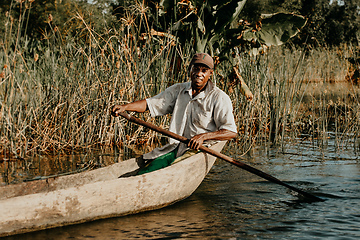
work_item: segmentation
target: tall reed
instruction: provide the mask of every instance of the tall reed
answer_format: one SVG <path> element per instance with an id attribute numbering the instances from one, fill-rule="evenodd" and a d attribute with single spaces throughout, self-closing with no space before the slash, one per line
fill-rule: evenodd
<path id="1" fill-rule="evenodd" d="M 61 150 L 93 147 L 98 145 L 111 146 L 115 145 L 126 146 L 138 144 L 146 147 L 145 152 L 163 140 L 156 133 L 128 123 L 121 119 L 111 117 L 109 113 L 112 105 L 140 99 L 155 95 L 170 85 L 187 80 L 187 67 L 191 53 L 191 46 L 179 46 L 170 35 L 153 31 L 146 7 L 138 3 L 132 6 L 116 26 L 105 25 L 102 32 L 95 31 L 84 15 L 77 13 L 74 18 L 78 24 L 78 34 L 74 36 L 62 35 L 51 21 L 48 23 L 52 32 L 45 35 L 43 40 L 34 40 L 21 35 L 21 29 L 26 21 L 25 11 L 16 22 L 9 14 L 6 21 L 6 33 L 0 40 L 0 151 L 21 158 L 34 151 L 49 152 Z M 216 78 L 218 86 L 227 92 L 233 101 L 235 117 L 240 133 L 238 138 L 230 144 L 236 144 L 240 153 L 246 153 L 255 146 L 266 145 L 270 142 L 285 149 L 287 144 L 293 139 L 303 136 L 312 139 L 320 147 L 325 144 L 329 131 L 333 131 L 340 147 L 359 138 L 359 95 L 358 86 L 348 85 L 340 91 L 335 91 L 345 78 L 348 68 L 346 57 L 350 56 L 355 49 L 345 46 L 336 50 L 322 49 L 292 49 L 279 47 L 270 49 L 266 54 L 254 57 L 246 53 L 235 52 L 243 76 L 254 94 L 254 100 L 248 103 L 240 93 L 240 85 L 229 77 L 231 66 L 225 63 L 221 64 L 216 70 Z M 138 116 L 165 128 L 168 124 L 168 116 L 152 119 L 147 112 Z M 328 90 L 322 90 L 325 85 Z M 336 87 L 331 91 L 331 86 Z"/>
<path id="2" fill-rule="evenodd" d="M 95 32 L 80 13 L 75 16 L 82 25 L 81 34 L 78 38 L 62 36 L 54 30 L 52 36 L 41 41 L 35 40 L 31 41 L 21 36 L 19 26 L 14 26 L 8 17 L 9 27 L 1 43 L 0 63 L 2 67 L 0 91 L 1 107 L 1 126 L 0 130 L 1 142 L 1 149 L 4 153 L 8 151 L 18 157 L 24 157 L 27 152 L 35 151 L 46 152 L 62 149 L 86 148 L 97 145 L 109 145 L 123 142 L 126 138 L 128 145 L 136 141 L 139 137 L 148 141 L 154 141 L 154 133 L 139 128 L 134 132 L 123 120 L 112 118 L 109 114 L 110 107 L 116 103 L 122 103 L 151 96 L 168 86 L 172 81 L 172 59 L 179 57 L 186 61 L 186 56 L 178 54 L 177 46 L 170 38 L 153 36 L 143 6 L 135 5 L 128 13 L 127 18 L 121 19 L 118 29 L 108 27 L 101 33 Z M 166 125 L 166 118 L 162 118 L 161 124 Z M 139 30 L 145 28 L 145 33 Z M 56 30 L 56 25 L 51 27 Z"/>
<path id="3" fill-rule="evenodd" d="M 245 153 L 254 146 L 279 146 L 284 152 L 288 144 L 293 144 L 300 139 L 308 139 L 313 141 L 315 147 L 326 148 L 329 137 L 336 137 L 337 149 L 353 146 L 359 137 L 357 130 L 359 126 L 359 100 L 360 88 L 352 83 L 345 80 L 349 70 L 349 65 L 346 59 L 352 55 L 356 49 L 347 45 L 337 49 L 291 49 L 282 47 L 272 48 L 263 55 L 254 57 L 247 54 L 238 54 L 238 60 L 240 64 L 243 77 L 254 94 L 254 100 L 249 103 L 239 93 L 238 86 L 226 83 L 222 86 L 230 93 L 234 102 L 236 119 L 240 130 L 240 135 L 236 143 L 240 153 Z"/>

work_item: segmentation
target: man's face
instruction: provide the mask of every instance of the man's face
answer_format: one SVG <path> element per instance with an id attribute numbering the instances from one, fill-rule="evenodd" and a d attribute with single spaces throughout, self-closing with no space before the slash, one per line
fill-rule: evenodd
<path id="1" fill-rule="evenodd" d="M 206 85 L 213 72 L 213 70 L 204 65 L 200 64 L 194 64 L 196 65 L 192 65 L 190 70 L 190 74 L 192 85 L 192 89 L 194 90 L 201 91 Z"/>

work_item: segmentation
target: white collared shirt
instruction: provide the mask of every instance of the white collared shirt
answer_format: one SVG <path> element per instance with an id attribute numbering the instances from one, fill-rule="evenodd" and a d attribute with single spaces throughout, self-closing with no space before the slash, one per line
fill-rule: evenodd
<path id="1" fill-rule="evenodd" d="M 168 88 L 159 94 L 146 100 L 150 113 L 152 117 L 165 115 L 170 113 L 172 116 L 170 122 L 169 131 L 185 137 L 189 139 L 194 136 L 202 133 L 218 131 L 222 129 L 226 129 L 236 133 L 237 129 L 234 119 L 232 103 L 228 95 L 217 87 L 209 80 L 205 90 L 200 92 L 198 95 L 192 98 L 191 82 L 179 83 Z M 144 154 L 144 159 L 152 159 L 167 153 L 175 149 L 178 145 L 179 141 L 170 138 L 168 144 L 161 148 L 156 148 L 151 152 Z M 181 156 L 187 148 L 185 144 L 180 143 L 177 156 Z"/>

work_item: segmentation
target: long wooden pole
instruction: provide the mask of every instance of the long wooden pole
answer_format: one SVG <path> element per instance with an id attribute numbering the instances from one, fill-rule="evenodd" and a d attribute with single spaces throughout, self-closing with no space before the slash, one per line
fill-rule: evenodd
<path id="1" fill-rule="evenodd" d="M 314 195 L 292 186 L 264 172 L 232 158 L 219 152 L 215 151 L 204 146 L 201 146 L 200 149 L 203 152 L 210 154 L 219 158 L 225 161 L 243 169 L 265 179 L 269 181 L 283 186 L 296 192 L 300 194 L 306 198 L 311 201 L 324 201 L 324 200 Z M 152 124 L 139 119 L 132 116 L 124 112 L 119 115 L 125 118 L 129 121 L 143 126 L 151 129 L 164 135 L 175 139 L 186 144 L 189 142 L 189 139 L 156 126 Z"/>

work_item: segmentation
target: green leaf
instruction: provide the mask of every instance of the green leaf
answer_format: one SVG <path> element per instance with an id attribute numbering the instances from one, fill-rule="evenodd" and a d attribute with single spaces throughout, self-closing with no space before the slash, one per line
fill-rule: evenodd
<path id="1" fill-rule="evenodd" d="M 205 49 L 208 42 L 208 39 L 203 37 L 203 34 L 200 34 L 199 31 L 196 31 L 195 34 L 195 51 L 198 52 L 205 52 Z"/>
<path id="2" fill-rule="evenodd" d="M 247 36 L 252 36 L 262 44 L 269 46 L 276 46 L 280 45 L 284 43 L 291 38 L 295 36 L 306 23 L 307 19 L 302 16 L 292 14 L 276 13 L 278 14 L 263 15 L 263 20 L 261 21 L 262 25 L 261 30 L 254 33 L 246 33 Z"/>
<path id="3" fill-rule="evenodd" d="M 217 5 L 217 10 L 214 16 L 216 20 L 214 29 L 215 33 L 219 33 L 223 32 L 226 28 L 230 28 L 230 27 L 237 18 L 244 6 L 246 2 L 246 0 L 232 0 L 225 3 L 226 4 Z"/>
<path id="4" fill-rule="evenodd" d="M 206 30 L 205 24 L 203 22 L 199 17 L 197 21 L 197 26 L 200 31 L 204 34 L 205 34 Z"/>

